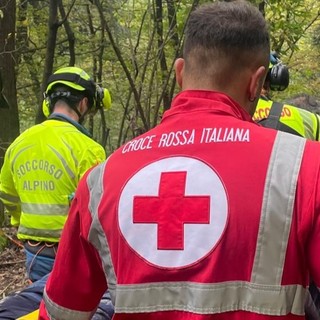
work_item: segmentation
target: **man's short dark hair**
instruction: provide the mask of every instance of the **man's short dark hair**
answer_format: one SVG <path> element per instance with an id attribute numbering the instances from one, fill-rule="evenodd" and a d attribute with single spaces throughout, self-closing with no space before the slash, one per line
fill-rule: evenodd
<path id="1" fill-rule="evenodd" d="M 60 100 L 64 101 L 66 103 L 73 109 L 77 108 L 78 103 L 86 96 L 84 91 L 79 91 L 74 89 L 67 86 L 64 86 L 59 83 L 59 84 L 55 85 L 50 91 L 50 103 L 52 108 L 54 108 L 55 104 Z M 70 96 L 63 96 L 62 92 L 63 93 L 70 93 Z"/>
<path id="2" fill-rule="evenodd" d="M 187 25 L 185 42 L 183 54 L 187 65 L 189 60 L 196 60 L 196 65 L 205 71 L 209 64 L 215 59 L 219 61 L 226 59 L 233 62 L 235 68 L 241 64 L 250 64 L 250 60 L 254 59 L 258 56 L 269 57 L 270 51 L 270 45 L 269 34 L 266 22 L 263 16 L 255 6 L 246 1 L 233 1 L 231 2 L 218 1 L 198 7 L 192 12 Z"/>

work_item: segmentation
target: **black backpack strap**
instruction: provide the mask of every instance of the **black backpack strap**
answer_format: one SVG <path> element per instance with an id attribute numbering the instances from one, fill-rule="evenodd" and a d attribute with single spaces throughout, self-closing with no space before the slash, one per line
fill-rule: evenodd
<path id="1" fill-rule="evenodd" d="M 283 108 L 283 104 L 278 102 L 273 102 L 270 109 L 270 112 L 267 118 L 260 121 L 259 122 L 261 125 L 268 128 L 279 129 L 280 120 L 281 114 Z"/>
<path id="2" fill-rule="evenodd" d="M 279 125 L 277 129 L 277 130 L 285 132 L 296 135 L 301 137 L 305 137 L 299 133 L 295 130 L 289 126 L 280 122 L 279 121 Z"/>
<path id="3" fill-rule="evenodd" d="M 263 119 L 257 122 L 260 124 L 264 127 L 270 128 L 285 132 L 299 136 L 303 136 L 300 134 L 295 130 L 289 126 L 285 124 L 280 122 L 280 119 L 284 104 L 277 102 L 273 102 L 270 109 L 270 112 L 267 118 Z M 317 128 L 319 131 L 319 126 Z M 317 120 L 319 120 L 318 117 Z"/>

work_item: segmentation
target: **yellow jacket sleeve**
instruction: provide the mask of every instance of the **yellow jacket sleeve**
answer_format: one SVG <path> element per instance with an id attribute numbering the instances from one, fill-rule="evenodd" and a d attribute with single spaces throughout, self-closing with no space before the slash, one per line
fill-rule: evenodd
<path id="1" fill-rule="evenodd" d="M 106 155 L 105 151 L 101 145 L 97 144 L 94 145 L 94 146 L 89 149 L 84 153 L 83 154 L 79 164 L 79 173 L 78 171 L 79 176 L 79 180 L 80 180 L 87 170 L 96 165 L 102 162 L 106 159 Z"/>
<path id="2" fill-rule="evenodd" d="M 18 195 L 16 188 L 15 190 L 14 180 L 12 172 L 10 165 L 10 146 L 5 155 L 4 163 L 1 169 L 0 178 L 0 198 L 8 212 L 11 217 L 11 224 L 14 226 L 18 226 L 20 221 L 21 210 L 20 199 Z"/>

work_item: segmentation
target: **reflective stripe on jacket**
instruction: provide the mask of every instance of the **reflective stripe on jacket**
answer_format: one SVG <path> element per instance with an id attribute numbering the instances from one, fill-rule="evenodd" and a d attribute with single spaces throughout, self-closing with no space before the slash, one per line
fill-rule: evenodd
<path id="1" fill-rule="evenodd" d="M 20 135 L 9 147 L 6 153 L 0 179 L 0 197 L 12 216 L 12 224 L 19 226 L 18 233 L 18 239 L 32 239 L 38 241 L 44 241 L 57 242 L 61 236 L 61 232 L 67 217 L 69 206 L 69 197 L 75 190 L 79 180 L 88 168 L 101 162 L 105 159 L 105 152 L 102 146 L 81 132 L 74 126 L 68 122 L 55 120 L 48 120 L 40 124 L 32 127 Z"/>
<path id="2" fill-rule="evenodd" d="M 113 250 L 104 240 L 100 239 L 98 251 L 102 253 L 101 260 L 109 262 L 106 266 L 109 289 L 115 301 L 115 313 L 129 313 L 165 311 L 170 311 L 174 305 L 176 310 L 205 314 L 220 312 L 228 312 L 237 310 L 254 311 L 261 314 L 274 315 L 278 316 L 290 313 L 303 316 L 306 288 L 299 284 L 281 285 L 283 270 L 293 211 L 294 197 L 305 141 L 301 139 L 292 139 L 288 135 L 279 133 L 273 147 L 266 178 L 257 243 L 250 281 L 232 281 L 215 283 L 173 282 L 159 282 L 140 284 L 117 284 L 117 278 L 110 255 L 104 256 L 104 252 L 109 253 Z M 94 216 L 102 199 L 95 196 L 103 192 L 103 173 L 108 168 L 100 167 L 90 173 L 87 180 L 91 198 L 92 218 L 94 222 L 90 228 L 97 230 L 103 228 Z M 281 175 L 282 182 L 278 184 L 278 179 Z M 285 173 L 282 168 L 286 168 Z"/>
<path id="3" fill-rule="evenodd" d="M 263 98 L 260 98 L 257 105 L 253 118 L 257 122 L 262 124 L 260 125 L 267 127 L 299 135 L 308 139 L 313 140 L 320 141 L 319 132 L 319 115 L 318 115 L 307 110 L 290 105 L 278 103 L 276 103 L 271 100 L 267 100 Z M 280 104 L 281 108 L 279 115 L 274 116 L 279 118 L 273 120 L 272 122 L 270 115 L 274 109 L 276 104 Z"/>
<path id="4" fill-rule="evenodd" d="M 107 162 L 92 169 L 79 184 L 63 234 L 53 270 L 46 286 L 44 299 L 48 313 L 52 318 L 90 319 L 103 293 L 108 287 L 115 307 L 114 319 L 217 320 L 304 319 L 304 306 L 310 275 L 318 286 L 320 282 L 320 260 L 316 253 L 320 248 L 319 230 L 320 226 L 320 144 L 296 136 L 258 126 L 242 108 L 226 95 L 204 91 L 184 91 L 175 98 L 172 106 L 165 114 L 159 126 L 125 144 L 110 156 Z M 42 306 L 40 319 L 48 319 Z"/>

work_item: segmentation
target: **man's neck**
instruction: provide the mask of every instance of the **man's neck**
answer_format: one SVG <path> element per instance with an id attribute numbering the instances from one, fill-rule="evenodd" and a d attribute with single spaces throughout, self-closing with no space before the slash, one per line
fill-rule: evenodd
<path id="1" fill-rule="evenodd" d="M 63 115 L 64 115 L 69 118 L 76 122 L 79 122 L 79 117 L 75 111 L 66 104 L 64 103 L 58 103 L 54 106 L 53 113 L 57 113 Z"/>

